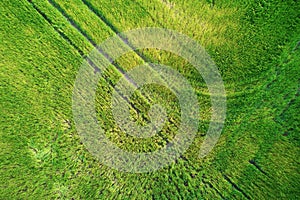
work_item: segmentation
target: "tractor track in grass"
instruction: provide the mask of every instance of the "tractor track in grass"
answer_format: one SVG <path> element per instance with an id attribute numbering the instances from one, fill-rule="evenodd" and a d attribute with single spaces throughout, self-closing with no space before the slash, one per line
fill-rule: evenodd
<path id="1" fill-rule="evenodd" d="M 52 21 L 48 18 L 46 14 L 41 11 L 32 1 L 33 0 L 28 0 L 28 1 L 33 7 L 51 26 L 63 39 L 67 41 L 67 43 L 71 45 L 80 55 L 82 58 L 86 59 L 90 66 L 94 68 L 95 72 L 94 70 L 95 73 L 100 72 L 100 70 L 91 59 L 84 55 L 83 51 L 75 44 L 69 39 L 67 35 L 66 35 L 61 31 L 59 29 L 52 25 Z M 127 98 L 122 95 L 120 95 L 131 107 L 139 113 L 141 113 L 141 111 L 131 102 Z M 104 78 L 109 85 L 113 87 L 113 86 L 110 80 L 105 78 Z M 69 21 L 72 26 L 73 24 L 72 22 L 68 20 Z"/>
<path id="2" fill-rule="evenodd" d="M 47 15 L 40 10 L 32 1 L 28 0 L 32 5 L 35 10 L 51 25 L 56 32 L 72 46 L 77 50 L 81 57 L 85 58 L 91 67 L 92 67 L 96 70 L 94 72 L 96 73 L 101 70 L 94 64 L 92 60 L 85 56 L 84 54 L 66 35 L 54 26 L 52 26 L 52 22 L 51 21 L 47 16 Z M 136 110 L 136 112 L 141 113 L 142 113 L 129 99 L 121 95 L 122 98 L 130 105 L 132 109 Z M 107 83 L 111 86 L 112 86 L 112 84 L 110 80 L 106 78 L 104 78 Z M 168 140 L 167 138 L 160 134 L 159 134 L 163 140 Z M 142 118 L 145 120 L 148 120 L 144 118 Z M 117 92 L 119 93 L 118 90 Z"/>
<path id="3" fill-rule="evenodd" d="M 135 53 L 144 63 L 151 62 L 151 59 L 144 55 L 138 51 L 136 51 L 134 46 L 129 43 L 126 38 L 119 34 L 122 32 L 116 27 L 105 17 L 103 13 L 101 13 L 99 9 L 96 8 L 93 4 L 86 0 L 81 0 L 84 5 L 87 6 L 88 9 L 98 17 L 100 21 L 102 21 L 106 26 L 112 30 L 117 37 L 133 51 L 135 52 Z M 153 19 L 152 15 L 149 15 L 151 19 Z M 153 68 L 149 65 L 148 65 L 151 70 Z M 163 81 L 165 81 L 163 77 L 161 77 Z M 51 1 L 55 1 L 53 0 L 48 0 Z M 146 13 L 149 14 L 149 12 Z"/>
<path id="4" fill-rule="evenodd" d="M 96 15 L 99 19 L 101 21 L 115 33 L 117 37 L 133 51 L 141 58 L 143 62 L 148 63 L 146 62 L 151 60 L 141 53 L 135 50 L 134 51 L 135 47 L 130 44 L 127 40 L 125 40 L 127 39 L 118 34 L 121 32 L 98 10 L 94 5 L 87 0 L 80 0 L 84 3 L 83 4 L 87 6 L 90 11 Z M 156 21 L 155 20 L 151 14 L 147 11 L 146 11 L 147 15 L 149 15 L 153 22 L 156 22 L 163 27 L 164 27 L 160 22 Z M 183 155 L 179 157 L 182 159 L 183 159 L 189 163 L 191 162 Z M 178 126 L 173 122 L 174 121 L 169 120 L 167 121 L 172 125 Z M 146 9 L 139 3 L 137 2 L 140 7 L 145 11 Z M 151 99 L 150 97 L 148 98 L 143 95 L 142 96 L 146 99 L 147 99 L 151 101 Z M 163 137 L 165 141 L 170 142 L 164 137 Z M 50 1 L 55 1 L 53 0 L 47 0 Z M 162 76 L 162 80 L 165 81 L 163 78 Z M 151 66 L 148 67 L 152 68 Z"/>
<path id="5" fill-rule="evenodd" d="M 282 112 L 279 116 L 280 116 L 281 119 L 283 115 L 284 115 L 291 105 L 295 103 L 297 97 L 299 97 L 300 93 L 300 79 L 298 80 L 299 82 L 299 86 L 295 94 L 294 95 L 287 104 L 285 108 L 284 108 Z"/>
<path id="6" fill-rule="evenodd" d="M 70 24 L 72 26 L 82 35 L 86 38 L 88 42 L 94 46 L 96 49 L 96 44 L 92 38 L 80 28 L 80 26 L 60 7 L 61 6 L 52 0 L 48 0 L 49 4 L 58 10 L 59 12 Z M 87 60 L 90 65 L 95 69 L 95 73 L 100 70 L 93 62 L 92 60 L 91 60 L 86 56 L 84 54 L 73 42 L 71 44 L 71 41 L 64 33 L 62 39 L 64 39 L 77 50 L 78 48 L 78 52 L 83 58 Z M 54 28 L 54 30 L 60 34 L 61 31 L 54 27 L 52 25 L 51 21 L 46 15 L 46 14 L 41 11 L 32 1 L 33 0 L 28 0 L 39 14 Z M 129 99 L 121 95 L 124 100 L 135 110 L 139 113 L 140 113 L 144 112 L 142 111 L 133 104 L 133 103 L 129 101 Z M 119 72 L 118 66 L 117 68 L 115 61 L 111 64 L 114 65 L 118 72 L 126 78 L 126 74 L 123 70 Z M 164 141 L 169 142 L 169 138 L 168 138 L 159 132 L 158 134 Z M 107 60 L 111 60 L 111 58 L 107 57 L 100 52 L 98 47 L 97 49 L 100 54 L 104 56 Z M 169 120 L 168 121 L 169 123 L 176 126 L 173 121 Z M 105 78 L 106 82 L 110 83 L 109 79 Z M 148 119 L 144 118 L 142 114 L 141 116 L 142 116 L 144 120 L 148 121 Z M 133 84 L 131 80 L 126 80 L 130 83 Z M 145 99 L 145 96 L 141 96 L 144 97 Z"/>
<path id="7" fill-rule="evenodd" d="M 52 0 L 48 0 L 49 4 L 51 5 L 58 10 L 61 14 L 70 24 L 72 26 L 81 34 L 87 39 L 87 41 L 95 47 L 96 47 L 96 44 L 92 38 L 86 33 L 80 27 L 60 6 L 60 5 Z M 188 164 L 186 165 L 193 166 L 194 169 L 194 167 L 193 163 L 183 155 L 181 155 L 179 159 L 183 160 Z M 204 184 L 209 186 L 207 187 L 213 187 L 214 191 L 215 189 L 216 193 L 222 197 L 220 191 L 219 193 L 218 189 L 212 186 L 209 182 L 206 182 L 200 181 Z M 127 99 L 123 99 L 127 102 L 136 110 L 140 113 L 139 109 Z M 164 140 L 168 142 L 169 142 L 169 139 L 162 135 L 163 134 L 158 133 L 159 136 Z M 92 65 L 95 69 L 96 72 L 97 68 L 95 68 L 93 62 L 88 60 L 90 65 Z M 172 121 L 168 120 L 170 124 L 177 125 Z M 128 44 L 124 38 L 125 41 L 121 40 L 126 44 Z M 103 20 L 97 15 L 102 22 Z M 85 56 L 82 57 L 87 59 L 89 59 Z M 112 26 L 106 25 L 109 27 L 113 26 L 114 25 L 110 25 Z M 115 63 L 111 63 L 115 66 L 116 68 Z M 50 2 L 54 2 L 56 4 L 54 4 Z M 118 34 L 118 32 L 115 32 L 115 34 Z M 142 56 L 143 61 L 145 61 Z M 59 6 L 59 9 L 56 7 Z M 93 11 L 89 8 L 91 11 L 91 12 Z M 117 30 L 116 28 L 113 30 Z M 106 57 L 108 60 L 110 59 Z M 97 13 L 92 12 L 95 14 Z M 109 80 L 105 80 L 108 81 L 109 83 Z M 130 48 L 132 48 L 131 45 Z M 82 0 L 84 1 L 86 0 Z"/>
<path id="8" fill-rule="evenodd" d="M 80 0 L 84 3 L 83 4 L 87 6 L 91 12 L 95 14 L 101 21 L 105 23 L 105 25 L 111 29 L 123 43 L 127 45 L 132 50 L 146 63 L 149 59 L 141 53 L 138 53 L 140 52 L 134 50 L 136 48 L 130 44 L 125 38 L 120 35 L 119 36 L 120 30 L 117 29 L 96 7 L 92 5 L 93 4 L 86 0 Z M 51 1 L 53 0 L 48 0 Z"/>
<path id="9" fill-rule="evenodd" d="M 45 0 L 30 0 L 42 13 L 37 12 L 27 1 L 15 1 L 3 0 L 0 4 L 3 19 L 0 26 L 3 32 L 3 43 L 0 42 L 4 60 L 2 65 L 3 87 L 5 94 L 2 99 L 5 106 L 2 123 L 3 136 L 1 144 L 4 148 L 3 178 L 1 184 L 0 199 L 31 197 L 37 199 L 48 196 L 52 198 L 80 199 L 99 198 L 108 199 L 123 198 L 158 199 L 162 198 L 181 199 L 247 199 L 241 192 L 236 189 L 232 182 L 251 198 L 269 198 L 298 199 L 299 174 L 297 168 L 298 125 L 299 92 L 299 61 L 295 59 L 300 49 L 299 38 L 296 38 L 298 43 L 294 50 L 297 54 L 289 55 L 283 54 L 291 64 L 281 57 L 274 56 L 274 62 L 261 62 L 271 69 L 264 76 L 258 71 L 259 77 L 265 77 L 259 83 L 256 92 L 249 93 L 247 82 L 237 80 L 232 82 L 232 87 L 236 85 L 245 85 L 241 91 L 232 91 L 235 95 L 230 102 L 228 112 L 228 123 L 223 135 L 223 139 L 208 158 L 200 162 L 190 159 L 193 152 L 185 154 L 193 166 L 183 157 L 176 163 L 168 168 L 150 174 L 124 174 L 106 167 L 99 163 L 78 141 L 78 136 L 72 127 L 71 121 L 70 98 L 74 79 L 83 56 L 88 54 L 92 46 L 60 13 Z M 77 24 L 97 42 L 112 34 L 79 0 L 66 1 L 62 0 L 55 0 Z M 143 25 L 135 21 L 143 10 L 128 1 L 117 0 L 116 7 L 109 5 L 114 1 L 103 1 L 88 0 L 121 31 L 134 24 Z M 101 107 L 97 110 L 102 115 L 101 108 L 108 106 L 110 91 L 120 75 L 111 64 L 107 73 L 101 80 L 104 90 L 97 94 L 97 101 L 101 102 Z M 156 1 L 143 1 L 136 0 L 141 4 L 159 21 L 168 27 L 174 27 L 152 10 L 153 6 L 161 12 L 160 6 Z M 261 40 L 256 37 L 249 38 L 258 49 L 266 42 L 272 43 L 271 47 L 277 48 L 277 42 L 269 41 L 267 35 Z M 270 15 L 271 22 L 282 32 L 295 30 L 290 26 L 286 29 L 279 28 L 287 22 L 278 20 Z M 283 11 L 291 12 L 287 4 L 287 9 L 280 9 L 281 4 L 274 0 L 274 5 L 280 16 Z M 145 111 L 144 103 L 137 98 L 130 99 L 137 107 Z M 268 18 L 255 15 L 255 19 L 262 20 L 264 26 L 269 26 Z M 139 51 L 154 61 L 151 50 L 149 52 Z M 252 56 L 261 55 L 259 50 L 257 54 L 249 54 L 249 61 L 244 64 L 251 64 Z M 123 19 L 119 14 L 125 14 L 129 13 L 124 23 L 116 19 Z M 111 125 L 112 119 L 103 117 L 103 122 Z M 283 48 L 290 44 L 290 39 L 279 45 Z M 281 36 L 272 31 L 275 40 L 280 40 Z M 228 73 L 229 77 L 234 79 L 239 74 Z M 253 21 L 253 25 L 245 28 L 260 28 Z M 152 24 L 150 17 L 145 16 L 147 23 Z M 93 74 L 92 62 L 87 64 Z M 100 72 L 100 67 L 95 69 L 95 73 Z M 242 57 L 244 51 L 236 54 Z M 155 96 L 149 95 L 153 100 L 157 100 Z M 137 60 L 135 55 L 131 64 Z M 219 196 L 217 190 L 226 198 Z M 224 179 L 223 174 L 227 176 L 229 180 Z M 172 127 L 165 132 L 172 132 Z M 126 135 L 121 140 L 127 141 Z M 180 22 L 179 18 L 172 21 Z M 268 14 L 268 9 L 262 10 Z M 271 54 L 266 48 L 266 54 Z M 125 69 L 121 60 L 120 65 Z M 209 173 L 209 177 L 202 176 Z M 7 185 L 7 178 L 11 181 Z M 179 5 L 179 10 L 184 9 Z M 145 91 L 142 95 L 148 95 Z M 264 171 L 268 176 L 264 176 Z"/>
<path id="10" fill-rule="evenodd" d="M 84 54 L 64 33 L 57 28 L 53 26 L 51 21 L 47 16 L 47 15 L 40 10 L 31 0 L 28 0 L 42 17 L 53 27 L 55 31 L 59 33 L 62 37 L 64 39 L 72 46 L 77 50 L 81 57 L 87 59 L 88 63 L 94 68 L 96 73 L 99 70 L 92 60 L 91 60 L 86 56 Z M 97 47 L 96 44 L 92 38 L 84 31 L 81 28 L 60 6 L 59 4 L 58 4 L 52 0 L 48 0 L 49 3 L 61 13 L 61 14 L 70 24 L 72 26 L 81 34 L 87 39 L 87 41 L 95 47 Z M 209 182 L 201 180 L 202 183 L 210 188 L 211 188 L 223 199 L 222 195 L 217 188 L 216 188 Z M 184 155 L 180 155 L 180 159 L 184 160 L 189 166 L 193 166 L 191 162 Z M 139 109 L 134 106 L 128 99 L 123 99 L 125 100 L 136 110 L 139 112 Z M 114 28 L 112 30 L 117 34 L 118 34 L 117 30 L 118 29 Z M 109 28 L 113 27 L 113 25 L 106 24 Z M 122 41 L 127 44 L 128 44 L 124 38 L 123 37 Z M 126 75 L 124 71 L 121 72 L 119 71 L 122 75 Z M 106 59 L 111 60 L 110 58 L 104 55 Z M 169 141 L 163 136 L 161 136 L 164 140 Z M 175 123 L 169 120 L 170 124 L 174 124 Z M 97 15 L 101 21 L 103 21 L 98 14 Z M 110 82 L 111 81 L 105 79 L 109 84 Z M 178 188 L 175 183 L 176 188 L 179 190 L 179 188 Z M 112 64 L 118 69 L 115 65 L 115 63 Z M 130 48 L 134 48 L 131 45 Z M 102 51 L 100 53 L 103 55 Z M 141 58 L 145 61 L 143 57 Z M 91 10 L 90 8 L 91 12 L 94 12 Z M 84 3 L 85 0 L 83 0 Z"/>
<path id="11" fill-rule="evenodd" d="M 99 70 L 97 66 L 86 56 L 84 54 L 64 33 L 57 28 L 53 26 L 51 20 L 30 0 L 28 0 L 42 17 L 53 27 L 55 31 L 59 33 L 62 37 L 64 39 L 72 46 L 76 49 L 81 56 L 82 57 L 86 59 L 90 65 L 94 68 L 96 73 Z M 59 4 L 58 4 L 52 0 L 48 0 L 49 3 L 61 13 L 61 14 L 70 24 L 72 26 L 81 34 L 87 39 L 87 41 L 95 47 L 97 47 L 96 44 L 92 38 L 86 32 L 82 30 L 78 24 L 61 8 Z M 201 180 L 202 183 L 210 188 L 212 188 L 219 196 L 219 197 L 223 198 L 222 195 L 218 189 L 216 188 L 209 182 Z M 183 155 L 181 155 L 179 159 L 181 159 L 185 161 L 189 166 L 193 166 L 193 164 Z M 139 109 L 134 106 L 127 98 L 124 98 L 133 108 L 139 112 Z M 168 142 L 168 139 L 163 136 L 159 134 L 162 138 L 163 139 Z M 117 29 L 115 28 L 111 29 L 117 34 L 118 34 Z M 128 44 L 124 38 L 121 40 L 126 44 Z M 106 24 L 109 28 L 113 27 L 113 25 Z M 104 55 L 107 60 L 111 60 L 112 59 Z M 172 124 L 177 125 L 175 123 L 169 120 L 170 124 Z M 179 192 L 179 189 L 178 187 L 175 183 L 175 186 Z M 123 73 L 119 71 L 122 75 L 125 75 L 126 75 L 125 71 L 124 74 Z M 105 79 L 109 84 L 110 82 L 111 81 Z M 117 67 L 114 62 L 113 64 L 117 69 Z M 97 16 L 101 19 L 99 20 L 103 21 L 98 15 Z M 103 52 L 98 52 L 102 54 L 103 56 Z M 131 45 L 130 48 L 134 48 Z M 94 12 L 91 10 L 90 8 L 91 12 Z M 141 57 L 144 61 L 143 57 Z"/>
<path id="12" fill-rule="evenodd" d="M 116 63 L 113 63 L 113 59 L 110 56 L 97 46 L 97 44 L 88 33 L 87 33 L 72 19 L 58 3 L 53 0 L 48 0 L 49 3 L 58 10 L 73 27 L 78 30 L 78 32 L 82 34 L 94 48 L 110 62 L 114 65 L 121 75 L 123 75 L 127 81 L 128 81 L 136 87 L 136 83 L 128 77 L 126 73 L 123 68 Z"/>
<path id="13" fill-rule="evenodd" d="M 65 11 L 60 5 L 53 0 L 48 0 L 49 4 L 50 4 L 59 11 L 62 15 L 80 34 L 84 36 L 87 41 L 95 48 L 96 48 L 99 53 L 104 56 L 107 60 L 111 62 L 112 60 L 104 51 L 98 48 L 96 43 L 89 34 L 85 32 Z M 136 87 L 137 86 L 135 82 L 130 78 L 128 76 L 121 66 L 119 66 L 116 62 L 112 62 L 112 65 L 118 70 L 120 74 L 124 76 L 127 81 L 131 84 Z M 102 22 L 107 26 L 116 34 L 118 34 L 119 33 L 114 31 L 116 31 L 115 27 L 114 29 L 110 28 L 114 26 L 110 26 L 104 21 L 95 13 L 83 2 L 89 9 L 89 10 L 97 16 L 100 20 Z M 132 103 L 128 102 L 129 103 L 138 111 L 140 111 L 139 109 L 134 106 L 133 105 Z M 121 41 L 128 45 L 128 42 L 127 44 L 126 39 L 122 40 Z M 132 49 L 132 48 L 130 45 L 129 47 Z M 87 58 L 86 56 L 83 58 Z M 120 37 L 119 37 L 120 39 L 122 38 Z M 126 101 L 128 100 L 126 99 L 125 99 Z"/>
<path id="14" fill-rule="evenodd" d="M 63 32 L 59 30 L 60 29 L 52 25 L 52 21 L 48 18 L 46 14 L 41 11 L 32 1 L 33 0 L 28 0 L 28 1 L 39 14 L 45 19 L 58 34 L 72 46 L 77 50 L 81 57 L 84 57 L 84 54 L 82 50 L 67 37 Z"/>
<path id="15" fill-rule="evenodd" d="M 223 174 L 224 179 L 231 185 L 232 185 L 233 188 L 238 191 L 247 199 L 251 199 L 250 196 L 249 196 L 237 185 L 230 179 L 227 175 Z"/>
<path id="16" fill-rule="evenodd" d="M 267 173 L 262 169 L 260 165 L 258 165 L 256 161 L 254 159 L 250 159 L 252 160 L 249 160 L 249 163 L 253 166 L 259 171 L 266 176 L 269 177 Z"/>
<path id="17" fill-rule="evenodd" d="M 67 21 L 81 34 L 88 40 L 88 42 L 94 46 L 100 54 L 104 56 L 107 60 L 112 61 L 112 57 L 111 59 L 105 52 L 98 48 L 96 43 L 89 34 L 84 31 L 76 22 L 77 21 L 73 20 L 59 4 L 53 0 L 48 0 L 49 3 L 60 12 Z M 145 56 L 138 52 L 133 50 L 134 48 L 132 45 L 127 42 L 126 38 L 122 37 L 123 36 L 118 35 L 119 33 L 116 27 L 111 24 L 106 18 L 102 18 L 100 14 L 95 12 L 96 11 L 96 7 L 90 7 L 93 5 L 89 4 L 86 3 L 89 3 L 85 0 L 81 0 L 84 5 L 87 6 L 90 11 L 98 17 L 101 22 L 102 22 L 115 33 L 120 40 L 125 44 L 141 58 L 145 63 L 147 62 L 147 58 Z M 133 80 L 130 79 L 127 75 L 125 71 L 117 63 L 113 62 L 112 64 L 114 65 L 119 72 L 120 73 L 125 77 L 128 82 L 134 86 L 136 86 L 136 85 Z M 132 103 L 126 98 L 122 98 L 128 102 L 138 113 L 142 113 L 143 112 L 139 109 Z M 167 142 L 169 142 L 169 138 L 168 138 L 159 132 L 158 133 L 158 134 L 161 138 Z M 143 98 L 147 99 L 147 103 L 151 102 L 152 101 L 150 97 L 140 94 Z M 172 120 L 168 120 L 168 121 L 171 125 L 178 126 Z M 144 120 L 148 121 L 147 119 L 143 118 Z M 187 158 L 184 159 L 189 162 Z M 181 159 L 184 157 L 182 154 Z"/>
<path id="18" fill-rule="evenodd" d="M 219 196 L 220 197 L 222 198 L 220 199 L 225 199 L 225 198 L 217 188 L 210 183 L 210 181 L 206 181 L 202 179 L 202 183 L 205 185 L 207 185 L 216 192 Z"/>

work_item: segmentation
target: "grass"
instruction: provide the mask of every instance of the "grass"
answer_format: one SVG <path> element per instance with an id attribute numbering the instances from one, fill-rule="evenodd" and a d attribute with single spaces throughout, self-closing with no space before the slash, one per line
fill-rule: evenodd
<path id="1" fill-rule="evenodd" d="M 171 1 L 149 0 L 121 1 L 71 0 L 14 1 L 2 0 L 0 4 L 0 80 L 0 120 L 0 144 L 2 148 L 0 159 L 0 199 L 162 199 L 299 199 L 299 133 L 300 121 L 298 113 L 300 103 L 299 95 L 300 51 L 299 6 L 296 1 L 220 1 Z M 202 79 L 197 78 L 195 70 L 184 60 L 170 53 L 153 49 L 142 50 L 128 53 L 111 65 L 99 83 L 97 94 L 97 116 L 106 130 L 108 137 L 122 148 L 134 151 L 150 151 L 162 147 L 176 133 L 178 106 L 170 92 L 158 87 L 146 87 L 137 92 L 130 100 L 132 104 L 131 111 L 133 118 L 142 124 L 148 121 L 146 113 L 152 103 L 161 102 L 169 111 L 174 120 L 169 120 L 163 131 L 159 135 L 145 140 L 133 138 L 121 132 L 114 122 L 110 109 L 110 93 L 122 73 L 145 61 L 155 62 L 171 66 L 188 79 L 198 95 L 203 117 L 195 141 L 185 154 L 172 165 L 155 172 L 143 174 L 132 174 L 122 173 L 102 165 L 89 153 L 81 142 L 74 125 L 72 113 L 72 91 L 76 75 L 84 56 L 88 54 L 96 44 L 119 32 L 145 26 L 153 26 L 174 29 L 191 37 L 197 41 L 208 51 L 220 70 L 226 87 L 228 108 L 226 123 L 219 142 L 210 154 L 204 159 L 198 159 L 197 154 L 204 137 L 210 115 L 210 105 L 206 87 Z"/>

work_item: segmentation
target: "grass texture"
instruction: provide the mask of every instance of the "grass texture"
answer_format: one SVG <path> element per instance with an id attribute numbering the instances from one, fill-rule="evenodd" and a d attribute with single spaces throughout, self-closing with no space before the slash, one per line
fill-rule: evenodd
<path id="1" fill-rule="evenodd" d="M 0 101 L 0 199 L 299 199 L 300 175 L 299 168 L 300 96 L 300 4 L 295 0 L 280 1 L 270 0 L 215 1 L 171 0 L 116 0 L 112 1 L 96 0 L 1 0 L 0 5 Z M 82 143 L 76 130 L 72 114 L 72 91 L 77 72 L 83 60 L 96 45 L 113 35 L 139 27 L 158 27 L 172 29 L 187 35 L 195 40 L 205 48 L 217 65 L 224 82 L 227 95 L 227 112 L 225 126 L 219 141 L 210 154 L 203 159 L 199 159 L 197 154 L 208 128 L 211 111 L 210 100 L 205 82 L 199 77 L 195 69 L 185 60 L 171 53 L 154 49 L 146 49 L 130 52 L 116 60 L 108 69 L 99 83 L 96 99 L 97 116 L 109 139 L 124 149 L 139 152 L 152 151 L 162 147 L 175 135 L 179 121 L 178 117 L 179 109 L 175 96 L 161 87 L 145 87 L 137 91 L 130 100 L 132 118 L 142 125 L 150 119 L 146 114 L 151 104 L 160 103 L 172 114 L 160 134 L 148 139 L 136 139 L 122 132 L 115 123 L 110 108 L 110 96 L 117 81 L 127 71 L 147 61 L 171 66 L 183 75 L 193 87 L 197 95 L 201 109 L 201 119 L 199 129 L 194 142 L 182 156 L 171 165 L 155 172 L 140 174 L 123 173 L 107 167 L 98 162 L 86 149 Z"/>

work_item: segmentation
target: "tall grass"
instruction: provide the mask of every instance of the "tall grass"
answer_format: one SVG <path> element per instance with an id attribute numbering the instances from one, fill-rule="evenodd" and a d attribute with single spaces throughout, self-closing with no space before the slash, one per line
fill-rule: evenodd
<path id="1" fill-rule="evenodd" d="M 46 198 L 71 199 L 181 199 L 243 199 L 247 198 L 270 199 L 298 199 L 299 178 L 297 157 L 299 144 L 299 62 L 299 51 L 296 47 L 299 40 L 299 6 L 296 1 L 213 1 L 198 1 L 122 0 L 108 1 L 86 0 L 14 1 L 2 0 L 0 4 L 0 61 L 0 122 L 0 144 L 2 148 L 0 155 L 0 199 L 42 199 Z M 133 138 L 124 133 L 116 126 L 110 108 L 110 95 L 114 86 L 122 74 L 117 70 L 118 66 L 126 71 L 145 61 L 154 62 L 171 66 L 187 78 L 195 89 L 200 102 L 202 118 L 198 134 L 188 151 L 170 166 L 155 172 L 146 174 L 124 174 L 98 163 L 89 153 L 80 141 L 72 119 L 71 101 L 74 80 L 84 56 L 95 46 L 116 33 L 143 26 L 152 26 L 173 29 L 186 34 L 200 43 L 210 54 L 217 64 L 223 76 L 228 93 L 228 108 L 226 125 L 219 141 L 211 154 L 204 159 L 198 160 L 198 151 L 208 126 L 210 115 L 210 104 L 205 83 L 189 63 L 183 59 L 168 52 L 151 49 L 128 53 L 109 66 L 99 83 L 96 99 L 97 116 L 109 139 L 126 150 L 140 152 L 152 151 L 163 147 L 174 135 L 180 122 L 177 115 L 180 111 L 174 94 L 164 88 L 152 85 L 142 88 L 131 97 L 130 102 L 136 106 L 130 108 L 132 118 L 141 124 L 148 123 L 147 113 L 152 103 L 159 103 L 165 106 L 170 113 L 170 119 L 162 131 L 155 137 L 144 140 Z"/>

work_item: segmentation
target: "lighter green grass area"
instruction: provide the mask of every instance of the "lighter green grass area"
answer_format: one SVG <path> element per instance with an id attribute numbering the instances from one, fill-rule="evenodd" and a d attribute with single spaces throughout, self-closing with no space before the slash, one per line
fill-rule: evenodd
<path id="1" fill-rule="evenodd" d="M 299 162 L 300 100 L 299 96 L 300 80 L 300 29 L 299 4 L 291 0 L 281 2 L 275 1 L 227 1 L 135 0 L 116 0 L 112 1 L 96 0 L 50 0 L 14 1 L 2 0 L 0 4 L 0 153 L 0 199 L 298 199 L 300 182 Z M 146 62 L 152 62 L 171 66 L 179 72 L 191 83 L 199 100 L 201 116 L 199 130 L 193 143 L 180 159 L 176 160 L 172 165 L 151 173 L 139 174 L 122 173 L 101 164 L 90 154 L 82 143 L 75 127 L 72 112 L 72 92 L 77 72 L 83 60 L 83 56 L 87 56 L 93 47 L 116 33 L 140 27 L 158 27 L 172 29 L 190 36 L 205 48 L 220 70 L 227 92 L 227 114 L 225 126 L 219 141 L 211 153 L 203 159 L 198 159 L 198 152 L 206 133 L 211 114 L 210 97 L 205 83 L 194 68 L 185 60 L 171 53 L 154 49 L 147 49 L 131 52 L 121 57 L 103 73 L 103 77 L 99 82 L 96 99 L 97 116 L 109 139 L 125 150 L 140 152 L 153 151 L 162 147 L 175 136 L 179 122 L 178 115 L 180 109 L 175 97 L 169 90 L 156 86 L 143 87 L 133 95 L 130 101 L 134 106 L 130 107 L 132 118 L 139 124 L 148 123 L 149 119 L 147 113 L 151 104 L 160 103 L 169 111 L 169 119 L 162 131 L 154 137 L 146 139 L 134 138 L 121 131 L 114 121 L 111 111 L 111 95 L 114 86 L 122 75 L 117 68 L 126 71 Z"/>

